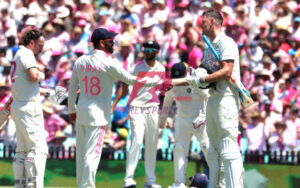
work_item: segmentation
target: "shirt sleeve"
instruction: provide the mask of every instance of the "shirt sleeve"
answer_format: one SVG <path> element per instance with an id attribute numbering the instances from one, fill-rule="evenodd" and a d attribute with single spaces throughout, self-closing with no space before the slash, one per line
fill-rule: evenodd
<path id="1" fill-rule="evenodd" d="M 137 82 L 144 83 L 144 86 L 149 87 L 156 86 L 158 80 L 156 79 L 146 78 L 140 79 L 142 80 L 137 80 L 137 77 L 132 75 L 122 68 L 119 67 L 114 65 L 115 64 L 110 64 L 110 66 L 108 70 L 108 72 L 111 76 L 120 80 L 124 82 L 129 85 L 134 85 L 136 81 Z"/>
<path id="2" fill-rule="evenodd" d="M 75 113 L 76 111 L 76 106 L 75 102 L 76 103 L 77 92 L 79 81 L 78 83 L 77 70 L 76 72 L 77 68 L 76 68 L 77 63 L 75 61 L 75 65 L 72 72 L 71 82 L 70 83 L 68 95 L 68 105 L 69 113 Z"/>
<path id="3" fill-rule="evenodd" d="M 33 53 L 27 52 L 29 53 L 27 53 L 22 56 L 21 57 L 21 62 L 22 62 L 25 69 L 26 70 L 31 69 L 29 68 L 37 67 L 37 63 L 35 57 Z"/>
<path id="4" fill-rule="evenodd" d="M 229 38 L 223 43 L 222 43 L 220 51 L 221 52 L 220 55 L 220 59 L 221 61 L 230 60 L 235 60 L 235 54 L 239 54 L 237 46 L 234 41 L 230 38 Z"/>

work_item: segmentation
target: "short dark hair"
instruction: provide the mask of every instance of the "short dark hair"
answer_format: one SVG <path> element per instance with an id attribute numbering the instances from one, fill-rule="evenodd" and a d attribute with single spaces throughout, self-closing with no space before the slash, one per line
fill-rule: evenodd
<path id="1" fill-rule="evenodd" d="M 211 18 L 215 20 L 217 26 L 220 26 L 218 27 L 222 26 L 223 22 L 223 18 L 221 14 L 219 14 L 221 13 L 213 9 L 212 9 L 210 10 L 209 10 L 203 13 L 203 17 Z"/>
<path id="2" fill-rule="evenodd" d="M 33 30 L 30 30 L 26 33 L 25 34 L 23 39 L 23 43 L 21 43 L 25 46 L 27 46 L 30 42 L 32 40 L 34 40 L 36 43 L 42 35 L 44 38 L 44 34 L 40 31 L 36 29 L 31 29 Z"/>

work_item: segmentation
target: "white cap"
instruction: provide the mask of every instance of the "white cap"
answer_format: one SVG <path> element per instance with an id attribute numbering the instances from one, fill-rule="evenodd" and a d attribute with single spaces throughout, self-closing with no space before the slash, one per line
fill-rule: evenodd
<path id="1" fill-rule="evenodd" d="M 154 18 L 147 18 L 146 20 L 145 18 L 144 24 L 143 22 L 142 28 L 147 28 L 154 25 L 155 24 L 157 24 L 157 20 Z"/>
<path id="2" fill-rule="evenodd" d="M 25 25 L 29 25 L 33 26 L 37 25 L 37 21 L 36 18 L 32 17 L 30 17 L 26 20 Z"/>
<path id="3" fill-rule="evenodd" d="M 56 13 L 56 17 L 59 18 L 64 18 L 70 15 L 70 11 L 67 7 L 63 6 L 61 6 L 57 8 Z"/>

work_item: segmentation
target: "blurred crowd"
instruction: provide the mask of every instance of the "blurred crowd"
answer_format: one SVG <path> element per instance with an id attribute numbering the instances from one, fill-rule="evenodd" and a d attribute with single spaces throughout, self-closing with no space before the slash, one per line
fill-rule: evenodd
<path id="1" fill-rule="evenodd" d="M 45 35 L 45 45 L 43 51 L 37 58 L 39 69 L 45 73 L 46 79 L 39 84 L 44 88 L 53 88 L 58 85 L 68 88 L 72 72 L 72 65 L 77 58 L 93 49 L 89 39 L 92 31 L 99 27 L 104 27 L 111 31 L 119 33 L 115 39 L 115 52 L 112 56 L 120 66 L 127 70 L 135 63 L 143 58 L 141 44 L 148 39 L 152 39 L 158 42 L 161 48 L 157 58 L 169 71 L 175 63 L 186 63 L 191 67 L 195 68 L 199 66 L 207 48 L 202 39 L 201 32 L 201 16 L 204 11 L 213 8 L 221 12 L 224 18 L 223 27 L 224 32 L 235 40 L 239 48 L 240 54 L 241 77 L 243 83 L 253 97 L 255 104 L 246 109 L 241 108 L 240 116 L 241 134 L 248 139 L 248 150 L 255 151 L 297 150 L 300 145 L 300 121 L 299 117 L 300 95 L 300 1 L 284 0 L 214 0 L 208 1 L 196 0 L 69 0 L 0 0 L 0 109 L 10 97 L 10 68 L 24 33 L 33 28 L 41 29 Z M 75 129 L 68 120 L 67 106 L 51 104 L 47 99 L 42 99 L 45 122 L 45 127 L 49 135 L 47 139 L 49 144 L 58 145 L 64 144 L 69 146 L 75 144 L 74 140 L 67 138 L 74 138 Z M 128 120 L 128 108 L 127 103 L 130 92 L 126 92 L 123 96 L 112 115 L 112 124 L 105 141 L 108 146 L 117 149 L 124 147 L 130 128 Z M 0 131 L 0 138 L 8 142 L 15 142 L 14 123 L 10 120 L 4 130 Z M 172 117 L 168 126 L 172 128 Z"/>

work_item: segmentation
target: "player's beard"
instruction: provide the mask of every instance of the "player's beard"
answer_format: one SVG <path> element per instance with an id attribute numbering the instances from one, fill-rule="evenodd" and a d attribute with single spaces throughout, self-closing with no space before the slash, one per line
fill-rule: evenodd
<path id="1" fill-rule="evenodd" d="M 113 44 L 105 43 L 104 42 L 105 46 L 105 50 L 110 53 L 112 54 L 114 50 L 113 49 Z"/>
<path id="2" fill-rule="evenodd" d="M 209 36 L 212 34 L 210 33 L 214 31 L 212 31 L 212 26 L 210 25 L 209 29 L 205 30 L 207 29 L 203 29 L 203 35 Z"/>
<path id="3" fill-rule="evenodd" d="M 146 56 L 145 60 L 147 61 L 151 61 L 155 59 L 156 55 L 155 54 L 151 54 L 153 55 Z"/>

